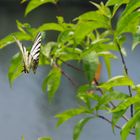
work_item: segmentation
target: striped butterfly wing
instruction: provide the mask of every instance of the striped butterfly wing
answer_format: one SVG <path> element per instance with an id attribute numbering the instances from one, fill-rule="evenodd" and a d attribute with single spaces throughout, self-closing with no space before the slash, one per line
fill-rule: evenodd
<path id="1" fill-rule="evenodd" d="M 21 52 L 23 59 L 24 65 L 24 69 L 22 70 L 26 73 L 29 73 L 29 62 L 28 61 L 29 57 L 29 53 L 20 41 L 16 39 L 17 38 L 13 36 Z"/>
<path id="2" fill-rule="evenodd" d="M 32 59 L 32 69 L 35 74 L 38 65 L 39 59 L 40 50 L 41 46 L 41 33 L 39 32 L 36 37 L 33 45 L 30 52 L 30 55 Z"/>

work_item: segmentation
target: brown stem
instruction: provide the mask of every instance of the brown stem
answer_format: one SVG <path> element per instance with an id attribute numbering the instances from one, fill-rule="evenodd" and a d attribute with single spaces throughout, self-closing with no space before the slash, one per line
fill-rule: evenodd
<path id="1" fill-rule="evenodd" d="M 71 82 L 74 87 L 77 87 L 77 83 L 65 72 L 61 69 L 62 74 Z"/>
<path id="2" fill-rule="evenodd" d="M 63 63 L 69 67 L 70 67 L 80 72 L 82 72 L 82 70 L 69 63 L 65 62 L 59 58 L 58 57 L 59 60 L 63 62 Z"/>

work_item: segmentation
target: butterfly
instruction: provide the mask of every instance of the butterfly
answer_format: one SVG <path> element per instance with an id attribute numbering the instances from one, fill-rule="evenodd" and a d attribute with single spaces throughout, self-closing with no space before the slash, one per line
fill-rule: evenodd
<path id="1" fill-rule="evenodd" d="M 24 73 L 29 73 L 31 68 L 35 74 L 36 72 L 36 70 L 38 66 L 39 58 L 40 51 L 41 45 L 41 33 L 39 32 L 36 37 L 31 49 L 30 52 L 26 50 L 26 47 L 24 46 L 23 45 L 18 39 L 15 39 L 17 38 L 13 36 L 21 52 L 23 60 L 24 66 L 24 70 L 23 68 Z"/>

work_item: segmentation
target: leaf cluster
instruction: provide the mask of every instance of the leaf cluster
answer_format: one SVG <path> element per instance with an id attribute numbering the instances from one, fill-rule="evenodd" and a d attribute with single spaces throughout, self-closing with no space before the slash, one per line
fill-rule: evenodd
<path id="1" fill-rule="evenodd" d="M 28 23 L 22 23 L 16 20 L 18 31 L 10 34 L 4 38 L 0 40 L 0 48 L 3 48 L 14 42 L 13 35 L 20 41 L 32 41 L 38 32 L 44 32 L 44 43 L 42 44 L 39 62 L 39 66 L 47 66 L 51 67 L 50 71 L 43 81 L 42 85 L 42 89 L 45 93 L 47 90 L 49 99 L 52 100 L 60 85 L 62 75 L 66 76 L 74 85 L 75 83 L 63 69 L 63 64 L 83 73 L 86 83 L 77 88 L 77 98 L 83 102 L 83 103 L 80 107 L 67 110 L 57 115 L 58 121 L 57 126 L 58 126 L 75 116 L 84 114 L 86 118 L 83 118 L 75 125 L 73 135 L 73 140 L 78 140 L 81 132 L 86 124 L 93 119 L 100 118 L 105 120 L 112 124 L 113 133 L 115 127 L 120 128 L 121 130 L 121 139 L 126 140 L 129 134 L 136 134 L 136 139 L 139 140 L 140 130 L 139 124 L 140 110 L 139 104 L 140 96 L 140 86 L 135 84 L 132 78 L 128 74 L 124 58 L 125 51 L 123 45 L 127 41 L 126 38 L 127 33 L 131 34 L 133 38 L 132 50 L 134 50 L 140 42 L 140 26 L 139 22 L 140 14 L 139 7 L 140 9 L 140 0 L 108 0 L 106 4 L 102 2 L 98 4 L 91 2 L 92 5 L 97 7 L 97 10 L 89 11 L 84 13 L 78 17 L 77 17 L 70 23 L 66 23 L 62 17 L 57 17 L 57 23 L 44 23 L 40 26 L 35 28 Z M 22 59 L 21 55 L 18 53 L 13 56 L 8 74 L 11 85 L 16 78 L 20 76 L 22 67 L 21 65 Z M 25 11 L 25 15 L 29 14 L 33 10 L 39 6 L 46 3 L 51 3 L 56 4 L 57 0 L 30 0 Z M 113 59 L 122 60 L 122 75 L 117 75 L 112 78 L 111 62 Z M 100 76 L 97 76 L 98 67 L 101 65 L 100 59 L 104 60 L 108 76 L 108 80 L 101 83 L 98 81 Z M 47 35 L 47 31 L 55 31 L 59 33 L 56 41 L 50 42 L 45 42 L 45 38 Z M 126 5 L 118 19 L 115 27 L 113 27 L 113 21 L 118 10 L 122 5 Z M 129 93 L 124 93 L 119 91 L 114 87 L 120 87 L 121 85 L 129 88 Z M 129 108 L 136 111 L 131 113 L 131 118 L 127 118 L 125 114 Z M 81 64 L 82 68 L 78 68 L 68 63 L 74 61 Z M 118 123 L 121 118 L 125 119 L 126 123 L 121 127 L 118 126 Z M 103 116 L 108 113 L 112 115 L 112 120 L 108 120 Z M 115 55 L 116 53 L 120 53 L 120 59 Z M 104 115 L 100 114 L 100 110 L 106 113 Z M 47 140 L 47 138 L 42 138 L 39 140 Z M 27 1 L 26 0 L 22 0 L 22 3 Z"/>

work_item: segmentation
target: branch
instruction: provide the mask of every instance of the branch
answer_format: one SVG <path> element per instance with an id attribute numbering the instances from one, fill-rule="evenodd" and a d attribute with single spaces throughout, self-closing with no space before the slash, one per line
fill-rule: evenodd
<path id="1" fill-rule="evenodd" d="M 71 78 L 69 75 L 62 70 L 62 74 L 70 81 L 71 81 L 72 84 L 75 88 L 77 86 L 76 82 L 72 79 Z M 82 72 L 82 70 L 76 67 L 71 64 L 65 62 L 59 58 L 60 62 L 61 61 L 68 66 L 80 72 Z M 97 86 L 100 84 L 98 82 L 95 77 L 94 81 Z M 98 88 L 98 89 L 102 95 L 104 94 L 101 88 Z M 124 118 L 124 120 L 128 121 L 128 118 L 127 117 L 123 115 L 122 118 Z M 116 106 L 111 102 L 110 103 L 115 109 Z"/>
<path id="2" fill-rule="evenodd" d="M 63 63 L 69 67 L 70 67 L 80 72 L 82 72 L 82 70 L 69 63 L 63 61 L 62 59 L 58 58 L 59 60 L 63 62 Z"/>
<path id="3" fill-rule="evenodd" d="M 106 121 L 111 124 L 112 124 L 112 121 L 105 117 L 101 115 L 98 115 L 98 117 Z M 116 128 L 121 129 L 122 129 L 119 125 L 115 125 Z M 135 135 L 135 133 L 130 131 L 130 134 Z"/>
<path id="4" fill-rule="evenodd" d="M 126 75 L 129 76 L 127 67 L 126 66 L 126 65 L 123 54 L 122 53 L 120 45 L 117 43 L 116 43 L 121 57 L 122 62 Z M 128 89 L 130 97 L 132 97 L 132 91 L 130 86 L 128 86 Z M 131 117 L 133 117 L 133 105 L 131 105 L 130 108 Z"/>
<path id="5" fill-rule="evenodd" d="M 71 82 L 74 87 L 77 87 L 77 83 L 65 72 L 61 69 L 62 74 Z"/>

